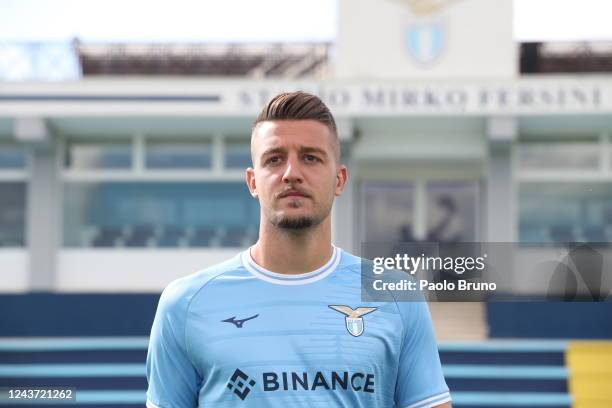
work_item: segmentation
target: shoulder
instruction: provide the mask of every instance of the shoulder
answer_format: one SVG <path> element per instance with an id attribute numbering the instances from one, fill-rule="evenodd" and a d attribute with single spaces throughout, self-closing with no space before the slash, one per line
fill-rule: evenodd
<path id="1" fill-rule="evenodd" d="M 188 307 L 194 297 L 199 293 L 209 284 L 219 277 L 235 272 L 241 269 L 242 265 L 239 254 L 224 262 L 214 265 L 173 281 L 165 287 L 161 295 L 159 302 L 158 309 L 162 309 L 168 312 L 172 312 L 185 311 Z"/>
<path id="2" fill-rule="evenodd" d="M 355 272 L 359 272 L 364 278 L 380 278 L 380 276 L 377 272 L 377 266 L 374 261 L 369 259 L 360 257 L 342 249 L 342 258 L 338 268 L 344 268 Z M 385 275 L 396 277 L 405 277 L 406 273 L 398 270 L 385 270 Z"/>
<path id="3" fill-rule="evenodd" d="M 368 265 L 371 261 L 360 257 L 349 252 L 345 250 L 341 249 L 341 257 L 340 262 L 337 269 L 347 270 L 355 273 L 360 274 L 363 267 Z"/>
<path id="4" fill-rule="evenodd" d="M 394 305 L 391 309 L 395 314 L 399 315 L 403 325 L 412 327 L 420 325 L 429 321 L 430 317 L 426 301 L 421 290 L 392 290 L 387 286 L 383 286 L 382 282 L 398 284 L 397 283 L 416 280 L 413 276 L 403 271 L 394 269 L 386 270 L 382 273 L 377 272 L 373 260 L 360 257 L 343 250 L 343 258 L 339 268 L 343 268 L 343 272 L 350 271 L 349 275 L 360 280 L 360 284 L 362 289 L 362 298 L 374 302 L 382 302 Z"/>

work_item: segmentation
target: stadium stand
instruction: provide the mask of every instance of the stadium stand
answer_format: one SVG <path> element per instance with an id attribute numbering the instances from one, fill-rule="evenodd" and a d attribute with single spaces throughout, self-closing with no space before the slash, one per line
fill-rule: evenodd
<path id="1" fill-rule="evenodd" d="M 433 317 L 455 307 L 455 330 L 445 332 L 436 327 L 438 338 L 442 337 L 439 348 L 445 376 L 453 396 L 453 406 L 459 408 L 506 407 L 589 408 L 610 406 L 609 384 L 612 380 L 612 341 L 569 341 L 562 338 L 609 338 L 612 326 L 608 320 L 610 304 L 605 302 L 566 303 L 560 302 L 505 302 L 497 303 L 457 303 L 431 304 Z M 1 314 L 0 363 L 0 386 L 45 384 L 51 386 L 69 385 L 78 389 L 77 406 L 96 407 L 129 407 L 142 406 L 146 391 L 145 363 L 149 332 L 159 294 L 33 294 L 24 295 L 7 295 L 0 298 L 0 310 L 21 310 L 18 315 Z M 461 329 L 461 325 L 469 320 L 465 316 L 478 316 L 476 321 L 486 319 L 493 339 L 478 339 L 471 331 L 484 336 L 483 327 L 471 326 Z M 452 316 L 435 323 L 450 322 Z M 464 340 L 447 340 L 453 337 Z"/>
<path id="2" fill-rule="evenodd" d="M 599 395 L 602 401 L 610 401 L 601 386 L 597 394 L 593 394 L 588 387 L 593 385 L 581 384 L 588 372 L 570 381 L 570 373 L 565 364 L 565 356 L 569 349 L 570 360 L 575 366 L 586 367 L 590 363 L 575 353 L 580 353 L 580 346 L 562 341 L 539 341 L 519 340 L 505 341 L 442 343 L 439 347 L 445 376 L 453 396 L 453 406 L 459 408 L 496 407 L 528 407 L 567 408 L 573 406 L 568 386 L 568 380 L 576 390 L 590 396 L 590 401 L 595 401 L 592 395 Z M 0 386 L 30 386 L 42 384 L 59 388 L 67 384 L 76 389 L 76 405 L 90 407 L 135 407 L 144 404 L 146 391 L 145 364 L 148 337 L 104 337 L 82 338 L 67 337 L 63 338 L 0 338 Z M 607 359 L 611 358 L 612 342 L 600 345 L 600 350 L 607 350 Z M 592 407 L 604 405 L 580 405 L 580 407 Z M 573 363 L 574 358 L 582 363 Z"/>

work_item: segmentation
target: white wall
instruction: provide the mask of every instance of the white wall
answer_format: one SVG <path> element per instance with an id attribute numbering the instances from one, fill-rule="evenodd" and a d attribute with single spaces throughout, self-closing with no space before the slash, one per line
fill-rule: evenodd
<path id="1" fill-rule="evenodd" d="M 29 264 L 28 253 L 26 249 L 10 249 L 0 249 L 0 293 L 23 292 L 27 291 L 29 286 Z"/>
<path id="2" fill-rule="evenodd" d="M 337 56 L 334 63 L 336 77 L 343 78 L 506 78 L 515 76 L 517 71 L 517 48 L 513 36 L 513 13 L 512 0 L 440 0 L 420 1 L 398 0 L 340 0 L 339 25 L 337 44 Z M 410 32 L 419 40 L 415 43 L 409 41 Z M 437 32 L 439 36 L 433 37 L 432 32 Z"/>
<path id="3" fill-rule="evenodd" d="M 167 284 L 176 279 L 193 273 L 228 259 L 236 255 L 241 249 L 216 249 L 207 250 L 177 249 L 131 249 L 127 250 L 109 249 L 64 249 L 59 252 L 57 273 L 54 290 L 62 292 L 127 292 L 131 293 L 140 292 L 160 292 Z"/>

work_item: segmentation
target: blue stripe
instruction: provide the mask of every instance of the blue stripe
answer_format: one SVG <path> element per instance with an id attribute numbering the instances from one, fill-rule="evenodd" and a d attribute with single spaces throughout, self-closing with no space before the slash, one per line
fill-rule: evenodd
<path id="1" fill-rule="evenodd" d="M 0 338 L 0 351 L 41 351 L 64 350 L 106 350 L 129 349 L 147 349 L 149 338 L 142 335 L 142 337 L 97 337 L 93 338 L 83 337 L 18 338 Z M 439 343 L 439 352 L 475 352 L 479 353 L 496 352 L 564 352 L 567 347 L 568 341 L 529 341 L 511 342 L 493 340 L 485 342 L 461 342 Z"/>
<path id="2" fill-rule="evenodd" d="M 447 365 L 443 367 L 444 376 L 451 378 L 493 378 L 516 379 L 567 379 L 568 375 L 568 370 L 564 367 L 534 366 L 522 366 L 518 367 L 506 366 L 484 365 Z"/>
<path id="3" fill-rule="evenodd" d="M 567 379 L 528 379 L 490 378 L 455 378 L 445 377 L 446 383 L 453 392 L 463 391 L 464 392 L 515 392 L 522 393 L 526 392 L 547 393 L 568 393 L 568 384 Z"/>
<path id="4" fill-rule="evenodd" d="M 0 338 L 0 351 L 48 351 L 71 350 L 135 350 L 147 349 L 149 337 L 105 337 L 87 338 L 83 337 L 79 338 L 71 337 L 54 337 L 52 338 Z"/>
<path id="5" fill-rule="evenodd" d="M 538 341 L 530 341 L 526 340 L 516 341 L 497 341 L 496 340 L 483 342 L 457 342 L 443 343 L 439 344 L 439 352 L 446 352 L 456 351 L 467 352 L 490 352 L 494 351 L 515 352 L 564 352 L 567 348 L 569 342 L 564 340 Z"/>
<path id="6" fill-rule="evenodd" d="M 440 352 L 441 361 L 443 365 L 464 364 L 477 365 L 484 364 L 512 366 L 565 366 L 564 352 L 525 352 L 521 351 L 505 352 L 494 351 L 486 352 L 475 352 L 465 351 L 461 352 L 453 351 Z"/>
<path id="7" fill-rule="evenodd" d="M 98 377 L 102 376 L 109 377 L 146 376 L 146 371 L 145 364 L 28 364 L 26 365 L 22 364 L 12 365 L 4 364 L 0 366 L 0 377 L 72 377 L 77 376 Z"/>
<path id="8" fill-rule="evenodd" d="M 453 404 L 458 405 L 464 405 L 469 404 L 477 406 L 539 406 L 543 407 L 550 406 L 566 405 L 568 406 L 572 404 L 572 399 L 570 395 L 561 393 L 507 393 L 485 392 L 452 392 Z"/>
<path id="9" fill-rule="evenodd" d="M 76 402 L 84 404 L 109 403 L 113 403 L 117 404 L 121 403 L 125 404 L 136 403 L 140 403 L 144 404 L 146 401 L 146 391 L 135 390 L 131 391 L 99 391 L 77 390 L 76 395 Z"/>
<path id="10" fill-rule="evenodd" d="M 0 377 L 0 388 L 4 387 L 23 388 L 39 388 L 43 385 L 50 388 L 64 388 L 68 386 L 79 390 L 83 389 L 90 390 L 147 390 L 147 383 L 146 376 L 108 377 L 99 376 L 95 377 L 82 376 L 70 377 Z M 465 391 L 471 391 L 475 389 L 461 389 Z M 524 388 L 519 391 L 526 391 Z M 481 387 L 476 390 L 482 390 Z"/>
<path id="11" fill-rule="evenodd" d="M 213 94 L 209 95 L 198 95 L 194 96 L 176 95 L 126 95 L 122 96 L 118 95 L 71 95 L 65 94 L 43 95 L 1 94 L 0 101 L 35 101 L 40 102 L 57 101 L 80 102 L 221 102 L 221 96 Z"/>
<path id="12" fill-rule="evenodd" d="M 147 349 L 131 350 L 120 350 L 57 350 L 53 351 L 37 350 L 36 352 L 24 351 L 0 351 L 0 364 L 59 364 L 82 363 L 110 363 L 114 362 L 129 363 L 140 363 L 146 360 Z"/>

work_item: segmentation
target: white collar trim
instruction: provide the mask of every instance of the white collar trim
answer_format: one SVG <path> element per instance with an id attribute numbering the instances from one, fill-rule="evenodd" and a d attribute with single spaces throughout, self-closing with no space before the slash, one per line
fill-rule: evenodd
<path id="1" fill-rule="evenodd" d="M 242 263 L 247 270 L 256 277 L 267 282 L 283 285 L 300 285 L 309 284 L 320 280 L 326 277 L 334 271 L 340 263 L 342 250 L 334 246 L 331 258 L 326 264 L 314 271 L 295 275 L 272 272 L 258 265 L 253 259 L 250 254 L 250 248 L 244 251 L 241 255 Z"/>

